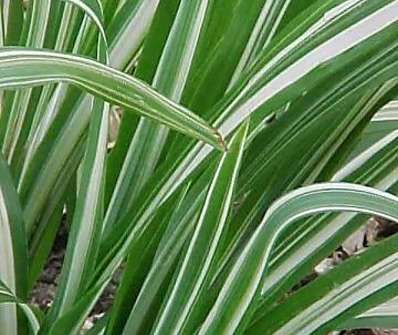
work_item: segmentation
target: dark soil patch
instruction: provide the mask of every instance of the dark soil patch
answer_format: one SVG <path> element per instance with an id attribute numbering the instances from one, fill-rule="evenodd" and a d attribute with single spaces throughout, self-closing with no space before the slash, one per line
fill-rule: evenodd
<path id="1" fill-rule="evenodd" d="M 63 223 L 57 234 L 52 250 L 47 263 L 40 277 L 31 293 L 30 302 L 44 311 L 48 310 L 54 299 L 66 249 L 68 234 L 65 223 Z M 364 236 L 363 248 L 365 248 L 374 241 L 380 240 L 394 234 L 398 233 L 398 225 L 382 219 L 377 218 L 370 221 L 370 228 Z M 120 269 L 106 288 L 90 314 L 89 322 L 93 323 L 105 312 L 110 308 L 114 300 L 116 290 L 122 273 Z M 343 331 L 338 335 L 398 335 L 398 330 L 381 330 L 359 329 L 361 330 Z M 292 291 L 294 291 L 304 286 L 313 280 L 319 275 L 313 273 L 302 280 L 302 282 L 295 286 Z M 329 258 L 334 259 L 336 253 L 341 253 L 341 247 Z M 350 257 L 347 255 L 343 259 Z"/>
<path id="2" fill-rule="evenodd" d="M 47 263 L 41 275 L 31 293 L 30 302 L 38 307 L 43 311 L 47 311 L 54 299 L 61 271 L 66 249 L 68 234 L 65 224 L 62 224 L 58 232 L 51 252 Z M 97 316 L 107 311 L 112 304 L 117 286 L 120 280 L 120 271 L 117 271 L 114 277 L 105 289 L 103 293 L 93 309 L 90 316 Z"/>

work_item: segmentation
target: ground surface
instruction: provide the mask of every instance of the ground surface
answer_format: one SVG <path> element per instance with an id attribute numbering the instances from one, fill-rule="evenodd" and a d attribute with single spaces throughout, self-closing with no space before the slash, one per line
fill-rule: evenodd
<path id="1" fill-rule="evenodd" d="M 37 306 L 42 310 L 45 311 L 50 307 L 55 295 L 66 247 L 67 239 L 67 230 L 64 225 L 63 225 L 57 235 L 51 254 L 43 272 L 33 290 L 30 298 L 30 302 Z M 114 294 L 116 290 L 120 275 L 120 273 L 117 273 L 106 289 L 91 313 L 89 321 L 93 321 L 109 309 L 114 299 Z"/>
<path id="2" fill-rule="evenodd" d="M 302 282 L 300 286 L 304 285 L 331 268 L 345 259 L 371 245 L 379 240 L 394 234 L 398 233 L 398 225 L 379 219 L 371 219 L 366 227 L 352 236 L 346 243 L 329 257 L 316 267 L 315 272 Z M 49 308 L 54 298 L 65 252 L 67 240 L 67 230 L 63 224 L 59 231 L 47 264 L 32 293 L 30 301 L 44 311 Z M 110 308 L 114 299 L 114 295 L 120 278 L 120 273 L 117 273 L 99 300 L 86 323 L 87 329 L 106 311 Z M 331 334 L 332 335 L 398 335 L 398 331 L 390 330 L 358 330 Z"/>

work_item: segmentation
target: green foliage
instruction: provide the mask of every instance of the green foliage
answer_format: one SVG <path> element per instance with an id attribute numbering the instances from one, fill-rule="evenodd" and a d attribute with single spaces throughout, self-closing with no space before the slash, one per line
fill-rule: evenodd
<path id="1" fill-rule="evenodd" d="M 173 334 L 323 334 L 338 329 L 373 327 L 398 328 L 396 305 L 398 269 L 397 237 L 390 238 L 353 257 L 298 290 L 291 290 L 373 214 L 398 223 L 398 105 L 395 100 L 398 95 L 398 0 L 250 0 L 4 0 L 0 2 L 0 75 L 1 101 L 0 130 L 0 327 L 7 335 L 40 334 L 79 334 L 84 322 L 117 269 L 124 271 L 112 306 L 90 331 L 90 335 Z M 55 298 L 46 314 L 29 305 L 27 300 L 49 255 L 62 219 L 66 215 L 68 226 L 68 243 Z M 110 148 L 108 138 L 110 116 L 117 105 L 123 112 L 116 143 Z"/>

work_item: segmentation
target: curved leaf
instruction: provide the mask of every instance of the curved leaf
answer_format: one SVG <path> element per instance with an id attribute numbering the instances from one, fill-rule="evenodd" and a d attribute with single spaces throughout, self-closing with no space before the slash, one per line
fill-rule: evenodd
<path id="1" fill-rule="evenodd" d="M 176 102 L 180 101 L 190 72 L 192 61 L 196 52 L 197 45 L 204 23 L 211 2 L 207 1 L 195 2 L 182 0 L 179 7 L 174 21 L 160 57 L 152 83 L 152 87 L 170 99 Z M 105 226 L 113 225 L 116 219 L 121 217 L 130 209 L 133 202 L 139 194 L 143 186 L 153 172 L 161 156 L 169 133 L 168 129 L 147 119 L 143 118 L 138 123 L 137 128 L 131 141 L 111 200 L 106 215 Z M 140 66 L 137 71 L 142 71 Z"/>
<path id="2" fill-rule="evenodd" d="M 398 328 L 398 308 L 397 297 L 387 302 L 371 309 L 362 314 L 351 319 L 339 325 L 339 329 L 358 329 L 373 328 L 394 329 Z"/>
<path id="3" fill-rule="evenodd" d="M 268 313 L 266 318 L 250 327 L 247 332 L 251 334 L 276 334 L 280 335 L 291 334 L 324 334 L 339 328 L 351 319 L 382 303 L 386 302 L 398 293 L 397 272 L 398 272 L 397 237 L 395 236 L 380 243 L 349 259 L 345 262 L 321 276 L 289 297 L 282 303 Z M 271 320 L 276 322 L 266 322 Z"/>
<path id="4" fill-rule="evenodd" d="M 105 44 L 105 45 L 107 49 L 107 39 L 104 27 L 104 20 L 102 6 L 101 2 L 98 0 L 61 0 L 63 1 L 71 3 L 77 6 L 83 10 L 93 21 L 96 25 L 101 35 L 102 39 Z"/>
<path id="5" fill-rule="evenodd" d="M 13 159 L 16 149 L 18 140 L 25 124 L 27 116 L 29 104 L 33 92 L 31 88 L 24 90 L 18 90 L 13 98 L 9 113 L 2 115 L 2 122 L 6 127 L 5 136 L 2 143 L 2 149 L 5 156 L 10 163 Z M 25 24 L 27 28 L 26 39 L 24 45 L 30 48 L 43 48 L 50 15 L 51 1 L 47 0 L 39 0 L 31 3 L 29 11 L 29 20 L 25 20 Z"/>
<path id="6" fill-rule="evenodd" d="M 230 93 L 210 113 L 225 137 L 246 117 L 253 113 L 252 124 L 262 122 L 292 99 L 299 99 L 303 92 L 308 93 L 310 87 L 315 87 L 317 82 L 323 88 L 328 83 L 335 74 L 344 71 L 348 75 L 353 73 L 352 63 L 358 68 L 361 54 L 373 55 L 377 58 L 382 52 L 390 64 L 396 63 L 396 56 L 390 52 L 398 46 L 390 39 L 396 33 L 395 22 L 398 18 L 395 11 L 389 10 L 398 6 L 397 1 L 387 1 L 375 3 L 371 1 L 365 1 L 359 6 L 357 0 L 349 6 L 340 0 L 328 2 L 317 6 L 316 10 L 306 13 L 309 17 L 304 22 L 293 29 L 279 46 L 264 55 L 264 59 L 252 69 Z M 189 177 L 212 152 L 212 147 L 197 145 L 185 151 L 185 156 L 179 155 L 179 165 L 173 167 L 173 171 L 162 189 L 167 196 L 173 193 L 184 180 Z M 397 66 L 393 66 L 388 72 L 392 77 L 382 79 L 375 85 L 380 85 L 385 81 L 395 76 L 391 72 Z M 307 63 L 309 72 L 301 72 L 299 63 Z M 300 47 L 309 40 L 313 41 L 308 46 L 308 54 Z M 367 57 L 365 63 L 360 63 L 373 71 L 375 67 L 366 62 L 371 60 Z M 342 39 L 346 41 L 344 45 L 339 43 L 340 49 L 336 49 L 334 43 Z M 297 70 L 297 82 L 287 73 Z M 385 15 L 391 16 L 391 21 L 379 19 Z M 350 38 L 351 34 L 358 36 L 357 31 L 363 38 Z M 286 60 L 287 64 L 280 64 L 281 59 Z M 391 40 L 383 45 L 383 39 Z M 258 88 L 258 94 L 254 93 L 254 87 Z M 374 25 L 372 20 L 378 20 L 378 24 Z M 322 53 L 322 57 L 318 59 L 318 52 Z M 267 73 L 275 75 L 273 80 Z M 341 23 L 337 32 L 337 22 Z M 268 94 L 260 94 L 261 89 Z M 334 50 L 330 53 L 325 51 L 330 49 Z M 285 87 L 279 86 L 284 81 Z M 254 99 L 257 94 L 259 100 Z M 293 109 L 290 113 L 297 112 Z"/>
<path id="7" fill-rule="evenodd" d="M 160 95 L 143 83 L 119 71 L 113 69 L 95 61 L 81 57 L 54 52 L 11 48 L 0 49 L 0 88 L 16 88 L 39 85 L 57 82 L 69 82 L 78 86 L 99 97 L 112 103 L 120 105 L 164 124 L 187 135 L 204 141 L 222 150 L 225 148 L 221 138 L 217 131 L 209 126 L 197 116 Z"/>
<path id="8" fill-rule="evenodd" d="M 0 281 L 0 304 L 9 303 L 15 304 L 22 310 L 26 317 L 29 322 L 30 327 L 33 334 L 36 335 L 40 328 L 40 322 L 35 313 L 30 307 L 30 306 L 25 303 L 21 302 L 18 297 L 15 296 L 11 291 L 4 283 Z M 6 328 L 7 327 L 6 323 L 2 322 L 3 331 L 7 331 Z M 9 312 L 8 316 L 12 319 L 12 316 Z"/>
<path id="9" fill-rule="evenodd" d="M 225 332 L 232 333 L 249 321 L 252 311 L 261 291 L 261 284 L 268 268 L 270 255 L 277 239 L 283 231 L 298 219 L 318 213 L 333 211 L 351 211 L 377 215 L 398 221 L 398 197 L 363 186 L 341 183 L 327 183 L 304 187 L 290 193 L 276 201 L 268 210 L 261 224 L 256 230 L 246 245 L 227 278 L 215 303 L 200 331 L 200 335 L 210 332 L 221 333 Z"/>

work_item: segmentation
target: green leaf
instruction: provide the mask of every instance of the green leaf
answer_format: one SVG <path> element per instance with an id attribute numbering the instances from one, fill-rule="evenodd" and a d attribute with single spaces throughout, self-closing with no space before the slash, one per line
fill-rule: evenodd
<path id="1" fill-rule="evenodd" d="M 223 151 L 225 147 L 220 136 L 215 129 L 211 128 L 201 119 L 189 111 L 165 98 L 141 82 L 123 73 L 101 64 L 92 60 L 72 55 L 63 54 L 50 51 L 42 51 L 10 48 L 0 50 L 0 87 L 15 88 L 65 81 L 75 84 L 85 90 L 112 103 L 120 105 L 164 124 L 187 135 L 197 138 L 215 146 Z"/>
<path id="2" fill-rule="evenodd" d="M 63 103 L 69 104 L 77 97 L 68 95 L 74 90 L 68 90 L 67 84 L 60 84 L 54 89 L 48 86 L 44 87 L 41 95 L 36 107 L 36 112 L 32 121 L 31 130 L 26 141 L 29 143 L 27 149 L 24 139 L 24 153 L 23 162 L 20 175 L 18 170 L 17 176 L 18 182 L 18 188 L 25 203 L 26 184 L 32 182 L 32 177 L 31 173 L 32 169 L 38 167 L 43 170 L 47 167 L 52 164 L 53 177 L 57 176 L 57 171 L 62 168 L 62 163 L 68 164 L 66 161 L 70 154 L 70 151 L 74 146 L 79 147 L 80 137 L 74 144 L 72 139 L 74 134 L 78 133 L 82 138 L 82 133 L 86 128 L 91 111 L 91 107 L 83 105 L 83 111 L 76 111 L 81 117 L 74 129 L 74 132 L 68 134 L 68 140 L 73 143 L 67 144 L 63 141 L 61 130 L 55 130 L 56 136 L 61 138 L 61 142 L 54 140 L 54 136 L 49 134 L 49 129 L 59 120 L 56 120 L 62 113 L 61 107 Z M 107 55 L 106 48 L 107 44 L 102 25 L 103 20 L 102 15 L 101 6 L 98 1 L 86 0 L 82 1 L 78 0 L 73 0 L 73 5 L 77 5 L 88 13 L 81 22 L 71 3 L 67 3 L 62 14 L 63 21 L 58 35 L 58 39 L 54 47 L 55 50 L 67 50 L 72 38 L 77 38 L 74 42 L 73 51 L 77 53 L 84 52 L 85 48 L 93 41 L 98 40 L 97 59 L 103 63 L 107 63 Z M 47 135 L 51 138 L 51 143 L 57 144 L 63 148 L 55 149 L 57 157 L 55 157 L 48 142 L 44 141 Z M 79 31 L 75 37 L 69 28 L 70 24 L 80 25 L 82 24 Z M 40 146 L 40 150 L 39 156 L 43 153 L 42 149 L 46 150 L 46 154 L 44 162 L 38 157 L 38 149 Z M 97 24 L 97 29 L 90 29 L 94 27 L 88 19 L 90 15 Z M 48 196 L 48 191 L 43 193 L 44 186 L 42 181 L 40 188 L 40 192 L 44 197 Z M 53 186 L 53 178 L 46 178 L 47 187 Z M 36 218 L 31 218 L 27 222 L 29 229 Z M 68 104 L 66 113 L 73 119 L 71 111 Z M 40 208 L 40 203 L 35 200 L 35 206 Z M 57 159 L 55 165 L 51 158 Z M 96 31 L 98 29 L 99 33 L 98 39 Z M 88 98 L 88 104 L 90 104 L 90 98 Z M 37 178 L 39 178 L 35 172 L 33 172 Z M 44 230 L 40 226 L 39 231 Z"/>
<path id="3" fill-rule="evenodd" d="M 251 66 L 261 52 L 268 48 L 275 35 L 291 1 L 291 0 L 276 1 L 274 0 L 266 0 L 260 14 L 253 29 L 245 49 L 239 62 L 237 65 L 230 85 L 238 79 L 242 72 Z"/>
<path id="4" fill-rule="evenodd" d="M 194 2 L 182 0 L 177 12 L 154 75 L 152 86 L 158 91 L 175 102 L 179 102 L 187 82 L 193 59 L 195 55 L 199 38 L 208 13 L 209 1 Z M 108 227 L 127 212 L 159 162 L 169 133 L 167 128 L 142 117 L 139 123 L 130 144 L 107 212 L 105 226 Z"/>
<path id="5" fill-rule="evenodd" d="M 217 300 L 200 330 L 201 335 L 210 332 L 230 332 L 241 331 L 252 315 L 252 311 L 261 291 L 261 284 L 264 279 L 266 284 L 266 273 L 268 269 L 270 255 L 277 239 L 284 230 L 297 220 L 301 218 L 323 212 L 350 211 L 382 216 L 386 218 L 398 221 L 397 198 L 389 194 L 363 186 L 340 183 L 327 183 L 304 187 L 290 193 L 276 201 L 268 210 L 261 224 L 256 230 L 242 251 L 240 256 L 231 270 L 218 296 Z"/>
<path id="6" fill-rule="evenodd" d="M 159 209 L 154 217 L 151 221 L 151 228 L 145 231 L 138 243 L 133 245 L 129 251 L 127 262 L 123 266 L 124 271 L 112 309 L 112 313 L 106 330 L 106 334 L 121 334 L 129 315 L 125 311 L 130 311 L 131 307 L 137 302 L 137 298 L 141 295 L 142 289 L 150 276 L 151 270 L 156 263 L 155 258 L 158 251 L 159 245 L 164 238 L 165 231 L 168 229 L 168 223 L 172 218 L 173 214 L 170 209 L 176 207 L 176 200 L 173 198 Z M 152 304 L 152 311 L 148 312 L 144 317 L 149 318 L 154 308 Z M 135 323 L 134 328 L 140 329 L 140 323 Z M 167 268 L 167 263 L 162 264 Z M 148 300 L 149 298 L 146 294 L 145 298 Z"/>
<path id="7" fill-rule="evenodd" d="M 237 83 L 223 106 L 216 123 L 226 135 L 236 127 L 244 119 L 252 113 L 260 113 L 264 117 L 276 109 L 282 107 L 286 102 L 302 94 L 301 90 L 297 88 L 305 84 L 307 92 L 333 73 L 346 66 L 355 59 L 359 62 L 359 50 L 375 50 L 377 44 L 373 42 L 376 37 L 389 38 L 387 31 L 392 31 L 397 18 L 393 12 L 397 4 L 387 0 L 376 5 L 370 1 L 366 1 L 359 6 L 358 2 L 350 3 L 343 1 L 330 1 L 321 6 L 305 21 L 294 29 L 272 50 L 266 52 L 241 81 Z M 294 43 L 288 44 L 294 39 Z M 305 51 L 301 46 L 305 45 Z"/>
<path id="8" fill-rule="evenodd" d="M 116 94 L 120 97 L 115 99 L 110 99 L 113 103 L 118 102 L 122 105 L 129 106 L 146 115 L 145 110 L 149 111 L 149 115 L 156 115 L 156 119 L 165 121 L 165 123 L 175 125 L 180 124 L 184 127 L 191 123 L 189 133 L 195 136 L 194 133 L 205 132 L 204 137 L 213 138 L 209 141 L 216 143 L 219 148 L 223 147 L 218 134 L 210 127 L 192 113 L 166 99 L 140 82 L 124 74 L 93 61 L 74 56 L 49 53 L 54 57 L 59 60 L 61 68 L 55 71 L 60 75 L 65 76 L 66 67 L 62 66 L 64 57 L 76 64 L 81 64 L 74 70 L 67 66 L 74 74 L 69 80 L 82 80 L 84 74 L 80 65 L 88 66 L 87 70 L 95 77 L 91 83 L 95 86 L 98 79 L 98 74 L 104 75 L 103 78 L 108 85 L 109 90 L 104 91 L 102 84 L 94 90 L 89 92 L 99 94 L 103 97 L 109 99 L 109 94 Z M 46 193 L 42 190 L 47 188 L 42 185 L 48 185 L 52 183 L 53 174 L 49 179 L 49 174 L 45 173 L 43 167 L 40 171 L 41 175 L 36 181 L 37 189 L 32 190 L 29 200 L 26 205 L 25 210 L 28 226 L 31 226 L 43 203 L 40 199 L 45 200 Z M 31 51 L 31 53 L 38 56 L 40 65 L 31 63 L 30 70 L 35 71 L 42 72 L 43 61 L 52 68 L 56 64 L 55 59 L 48 60 L 48 52 L 36 51 Z M 70 131 L 76 133 L 85 124 L 80 118 L 72 118 L 76 122 L 74 126 L 71 125 Z M 3 50 L 3 54 L 9 52 L 19 54 L 22 59 L 27 55 L 25 50 Z M 170 113 L 182 121 L 174 122 L 167 116 L 163 118 L 164 113 Z M 73 149 L 73 142 L 65 142 L 61 140 L 60 144 L 71 146 Z M 62 161 L 54 157 L 53 164 L 58 164 Z M 56 151 L 57 155 L 64 155 L 62 151 Z M 118 98 L 126 99 L 125 104 Z M 13 75 L 14 77 L 16 68 L 13 67 Z M 21 66 L 28 65 L 25 61 Z M 126 85 L 130 81 L 133 85 Z M 81 105 L 82 109 L 87 106 Z M 73 135 L 68 134 L 68 138 Z M 86 88 L 87 83 L 83 84 Z M 120 83 L 118 85 L 115 80 Z"/>
<path id="9" fill-rule="evenodd" d="M 178 8 L 179 0 L 173 0 L 171 1 L 161 1 L 152 22 L 150 30 L 147 36 L 134 74 L 138 78 L 148 83 L 152 82 L 156 72 L 157 67 Z M 108 165 L 106 200 L 106 204 L 108 204 L 121 169 L 126 156 L 139 121 L 137 115 L 127 113 L 123 113 L 116 143 L 109 156 Z"/>
<path id="10" fill-rule="evenodd" d="M 22 24 L 23 20 L 23 12 L 22 1 L 19 0 L 15 1 L 9 1 L 3 4 L 4 26 L 5 33 L 6 37 L 6 45 L 18 45 L 18 42 L 21 35 Z"/>
<path id="11" fill-rule="evenodd" d="M 27 298 L 27 272 L 28 268 L 27 255 L 27 243 L 23 215 L 18 196 L 8 167 L 2 156 L 0 156 L 0 252 L 0 278 L 2 282 L 9 287 L 12 292 L 23 299 Z M 5 332 L 12 334 L 16 334 L 16 309 L 12 306 L 0 307 L 0 314 L 1 324 Z"/>
<path id="12" fill-rule="evenodd" d="M 266 284 L 263 289 L 263 295 L 261 303 L 257 310 L 255 318 L 265 315 L 268 309 L 277 301 L 283 298 L 286 292 L 312 271 L 313 267 L 332 252 L 362 225 L 366 222 L 366 218 L 350 213 L 328 214 L 304 220 L 284 234 L 273 252 Z M 397 165 L 398 161 L 397 150 L 397 140 L 391 142 L 373 155 L 368 157 L 367 161 L 353 173 L 346 177 L 343 181 L 368 185 L 384 191 L 390 190 L 396 182 Z M 224 266 L 227 259 L 232 266 L 234 260 L 240 255 L 241 249 L 246 242 L 251 230 L 245 234 L 240 232 L 229 257 L 234 256 L 228 260 L 227 256 L 223 256 L 217 276 L 213 281 L 218 281 L 217 286 L 222 283 L 229 268 Z"/>
<path id="13" fill-rule="evenodd" d="M 346 184 L 316 185 L 294 191 L 292 200 L 287 193 L 300 187 L 322 181 L 347 182 L 365 185 L 396 194 L 398 152 L 395 114 L 388 113 L 393 103 L 375 116 L 375 112 L 397 95 L 398 0 L 215 0 L 198 1 L 176 0 L 0 0 L 0 86 L 2 98 L 0 142 L 10 164 L 0 161 L 0 192 L 3 198 L 0 270 L 0 276 L 10 288 L 0 309 L 4 331 L 13 335 L 28 335 L 29 315 L 40 334 L 77 334 L 111 277 L 123 274 L 113 305 L 90 333 L 107 335 L 152 333 L 281 333 L 322 333 L 346 327 L 394 325 L 387 309 L 376 309 L 397 295 L 396 237 L 372 247 L 297 291 L 291 289 L 372 215 L 379 214 L 396 220 L 396 199 L 376 190 Z M 25 303 L 49 256 L 60 224 L 68 228 L 67 250 L 55 300 L 43 317 Z M 107 111 L 102 108 L 105 100 L 124 115 L 115 147 L 107 147 Z M 243 143 L 235 143 L 234 132 L 250 117 Z M 218 153 L 213 147 L 226 151 L 223 137 L 234 142 L 227 153 Z M 301 216 L 331 211 L 311 218 Z"/>
<path id="14" fill-rule="evenodd" d="M 32 89 L 27 89 L 25 90 L 20 90 L 16 92 L 10 109 L 2 122 L 7 124 L 4 138 L 2 144 L 2 151 L 9 162 L 12 161 L 17 149 L 17 143 L 25 125 L 26 128 L 26 120 L 28 117 L 28 111 L 29 103 L 33 93 Z M 51 7 L 51 1 L 47 0 L 36 0 L 30 4 L 31 6 L 30 17 L 30 21 L 26 20 L 27 27 L 27 36 L 24 45 L 30 48 L 43 48 L 47 28 L 49 15 Z"/>
<path id="15" fill-rule="evenodd" d="M 173 213 L 168 225 L 167 229 L 164 233 L 158 247 L 151 267 L 147 274 L 132 308 L 126 324 L 124 328 L 128 331 L 133 333 L 141 330 L 147 328 L 151 321 L 151 316 L 155 318 L 165 295 L 163 292 L 165 286 L 168 286 L 168 281 L 178 260 L 179 255 L 183 247 L 185 242 L 190 236 L 196 222 L 200 208 L 204 200 L 208 182 L 214 169 L 210 168 L 208 173 L 203 174 L 195 185 L 190 190 L 177 209 Z"/>
<path id="16" fill-rule="evenodd" d="M 193 110 L 204 116 L 225 94 L 241 58 L 245 58 L 244 53 L 248 43 L 252 35 L 257 35 L 253 30 L 260 15 L 263 8 L 267 6 L 263 0 L 254 0 L 250 2 L 238 0 L 220 0 L 213 1 L 208 22 L 200 41 L 198 48 L 198 54 L 193 65 L 192 74 L 184 94 L 183 102 Z"/>
<path id="17" fill-rule="evenodd" d="M 272 200 L 291 189 L 298 187 L 303 183 L 312 183 L 319 178 L 317 175 L 329 160 L 329 165 L 334 165 L 338 158 L 344 155 L 339 147 L 348 136 L 353 136 L 353 130 L 360 123 L 367 122 L 376 109 L 387 97 L 388 85 L 386 85 L 387 90 L 377 88 L 369 90 L 360 90 L 356 95 L 348 88 L 348 97 L 339 95 L 341 103 L 333 103 L 332 100 L 339 100 L 335 92 L 321 104 L 305 105 L 299 108 L 308 111 L 301 116 L 296 113 L 290 117 L 286 114 L 281 116 L 276 123 L 265 129 L 252 144 L 246 159 L 249 162 L 242 174 L 239 197 L 245 197 L 235 217 L 228 250 L 229 257 L 236 257 L 239 253 L 239 245 L 245 242 L 255 228 L 258 221 Z M 390 160 L 395 151 L 392 144 L 372 162 L 345 181 L 374 186 L 385 191 L 388 184 L 378 183 L 377 178 L 382 178 L 389 174 L 393 175 L 393 164 Z M 380 174 L 374 175 L 369 172 L 377 167 Z M 263 143 L 268 143 L 268 150 L 263 149 Z M 301 142 L 300 149 L 294 144 Z M 300 229 L 297 229 L 297 236 L 301 235 Z M 299 261 L 306 257 L 298 256 Z M 316 246 L 315 242 L 307 245 Z M 295 160 L 294 166 L 290 163 Z M 341 178 L 334 181 L 342 181 Z M 368 159 L 373 157 L 369 154 Z M 284 274 L 281 278 L 286 279 Z"/>
<path id="18" fill-rule="evenodd" d="M 34 311 L 30 306 L 25 303 L 21 302 L 18 297 L 14 295 L 10 289 L 0 280 L 0 304 L 4 304 L 9 303 L 14 304 L 22 310 L 29 323 L 32 333 L 35 335 L 38 333 L 40 326 L 40 322 Z M 2 321 L 2 326 L 4 331 L 7 331 L 7 335 L 12 333 L 8 327 L 7 322 Z M 8 317 L 10 318 L 9 321 L 11 321 L 13 317 L 9 309 Z"/>
<path id="19" fill-rule="evenodd" d="M 109 110 L 109 106 L 105 106 L 101 101 L 96 101 L 93 108 L 94 112 L 91 120 L 86 151 L 82 166 L 82 173 L 77 200 L 77 206 L 74 212 L 74 216 L 70 233 L 62 272 L 56 298 L 51 309 L 50 315 L 53 321 L 58 315 L 62 315 L 64 311 L 71 307 L 79 295 L 79 292 L 83 292 L 86 287 L 86 280 L 91 274 L 95 262 L 100 238 L 102 230 L 103 211 L 103 182 L 105 167 L 105 158 L 107 147 L 107 143 Z"/>
<path id="20" fill-rule="evenodd" d="M 82 166 L 82 174 L 77 201 L 77 207 L 75 211 L 67 249 L 60 281 L 56 297 L 48 316 L 46 325 L 47 329 L 54 320 L 65 313 L 73 304 L 85 287 L 85 279 L 91 271 L 96 258 L 100 235 L 102 230 L 103 190 L 103 177 L 105 169 L 105 156 L 107 151 L 109 106 L 96 98 L 93 103 L 93 112 L 87 143 L 86 152 Z M 88 8 L 88 13 L 97 24 L 100 32 L 100 40 L 98 44 L 98 52 L 97 56 L 100 61 L 106 62 L 106 38 L 102 26 L 102 16 L 100 21 L 96 20 L 101 13 L 101 4 L 91 1 L 74 1 L 73 3 L 83 7 L 87 4 L 93 6 Z M 79 327 L 77 322 L 74 327 Z"/>
<path id="21" fill-rule="evenodd" d="M 148 31 L 160 0 L 140 0 L 134 1 L 129 0 L 121 7 L 117 14 L 111 22 L 109 28 L 109 38 L 112 42 L 110 44 L 110 55 L 111 65 L 123 69 L 138 50 L 142 43 Z"/>
<path id="22" fill-rule="evenodd" d="M 28 147 L 24 151 L 24 160 L 21 173 L 19 177 L 19 184 L 23 183 L 26 171 L 39 145 L 42 141 L 52 121 L 55 117 L 57 108 L 63 92 L 66 84 L 61 84 L 55 87 L 51 86 L 44 86 L 36 106 L 36 110 L 32 120 L 31 128 L 27 138 Z M 75 6 L 69 3 L 65 5 L 62 15 L 62 21 L 59 28 L 55 45 L 53 47 L 55 51 L 67 51 L 68 45 L 73 37 L 71 26 L 78 23 L 77 18 L 78 11 L 76 10 Z"/>
<path id="23" fill-rule="evenodd" d="M 336 1 L 332 1 L 320 7 L 310 15 L 308 19 L 300 25 L 296 22 L 295 28 L 278 47 L 266 53 L 259 63 L 248 73 L 214 109 L 209 112 L 225 137 L 247 117 L 253 113 L 252 125 L 263 122 L 277 110 L 285 106 L 287 101 L 300 98 L 304 89 L 307 93 L 319 85 L 318 89 L 322 92 L 324 87 L 329 88 L 335 73 L 343 72 L 349 77 L 353 72 L 351 63 L 373 71 L 377 68 L 370 65 L 372 58 L 359 56 L 365 54 L 384 58 L 391 66 L 374 84 L 379 85 L 395 76 L 391 72 L 395 67 L 391 65 L 396 61 L 394 56 L 387 61 L 393 48 L 393 40 L 385 43 L 381 41 L 385 38 L 389 40 L 395 32 L 394 23 L 397 18 L 390 9 L 398 5 L 394 2 L 374 3 L 368 0 L 360 6 L 351 6 L 346 11 L 343 5 L 337 6 Z M 179 155 L 179 165 L 168 178 L 168 182 L 161 191 L 167 194 L 172 194 L 178 187 L 212 152 L 211 148 L 198 145 L 185 151 L 185 156 Z M 385 15 L 391 15 L 391 21 L 385 20 L 379 20 L 376 26 L 372 21 Z M 304 51 L 301 47 L 309 37 L 312 42 L 307 44 L 308 50 Z M 353 39 L 349 36 L 358 32 L 363 38 Z M 303 63 L 308 64 L 308 71 L 301 71 Z M 295 76 L 291 77 L 291 71 L 296 71 Z M 339 42 L 342 38 L 345 42 L 344 46 Z M 336 32 L 338 22 L 339 33 Z M 348 82 L 343 83 L 349 87 Z M 295 110 L 288 111 L 293 114 Z M 383 46 L 387 49 L 382 50 Z"/>
<path id="24" fill-rule="evenodd" d="M 73 306 L 61 317 L 57 319 L 50 329 L 46 332 L 45 328 L 41 327 L 39 334 L 46 334 L 55 335 L 68 334 L 72 335 L 76 334 L 80 334 L 80 328 L 91 309 L 93 308 L 95 303 L 109 280 L 102 283 L 98 283 L 95 287 L 89 288 L 87 292 L 79 298 Z"/>
<path id="25" fill-rule="evenodd" d="M 98 30 L 99 30 L 102 40 L 105 44 L 106 46 L 107 42 L 107 39 L 104 26 L 104 19 L 102 10 L 102 6 L 100 0 L 61 0 L 67 2 L 68 2 L 77 6 L 83 10 L 93 21 L 96 25 Z"/>
<path id="26" fill-rule="evenodd" d="M 356 329 L 373 328 L 394 329 L 398 328 L 398 313 L 397 298 L 393 299 L 369 310 L 364 313 L 349 320 L 339 325 L 339 329 Z"/>
<path id="27" fill-rule="evenodd" d="M 397 255 L 396 250 L 397 240 L 395 236 L 353 257 L 317 279 L 294 294 L 269 313 L 267 317 L 279 321 L 265 325 L 265 319 L 248 329 L 248 333 L 259 334 L 323 334 L 338 328 L 350 319 L 389 300 L 397 295 Z M 282 315 L 289 315 L 288 321 Z"/>
<path id="28" fill-rule="evenodd" d="M 237 255 L 239 251 L 237 245 L 244 242 L 255 228 L 271 201 L 282 194 L 303 184 L 309 184 L 319 179 L 319 175 L 326 164 L 335 166 L 337 159 L 334 155 L 340 157 L 344 154 L 340 148 L 349 135 L 353 138 L 353 133 L 356 127 L 362 123 L 367 122 L 378 106 L 386 97 L 388 90 L 388 84 L 386 89 L 377 87 L 373 89 L 360 89 L 357 93 L 345 85 L 341 88 L 346 94 L 341 94 L 340 90 L 331 89 L 331 94 L 324 96 L 321 104 L 317 99 L 309 104 L 299 104 L 296 109 L 306 111 L 305 113 L 286 113 L 277 118 L 277 121 L 265 128 L 251 144 L 246 158 L 249 163 L 245 167 L 242 174 L 238 197 L 244 198 L 235 217 L 230 231 L 229 244 L 226 253 Z M 298 149 L 294 143 L 302 143 Z M 262 143 L 268 143 L 266 149 Z M 357 182 L 354 178 L 350 182 Z M 293 167 L 291 161 L 295 161 Z"/>
<path id="29" fill-rule="evenodd" d="M 373 117 L 371 121 L 365 129 L 360 141 L 356 146 L 354 151 L 351 154 L 349 158 L 352 159 L 362 153 L 384 137 L 398 128 L 398 101 L 393 101 L 384 107 Z"/>
<path id="30" fill-rule="evenodd" d="M 198 301 L 203 298 L 204 290 L 209 279 L 209 270 L 214 262 L 217 249 L 226 224 L 231 205 L 234 190 L 242 158 L 243 150 L 248 129 L 248 124 L 246 122 L 231 140 L 230 149 L 222 158 L 216 171 L 209 189 L 206 199 L 182 264 L 177 274 L 177 278 L 170 292 L 166 303 L 153 330 L 153 334 L 180 333 L 188 326 L 187 332 L 192 331 L 192 315 Z"/>

